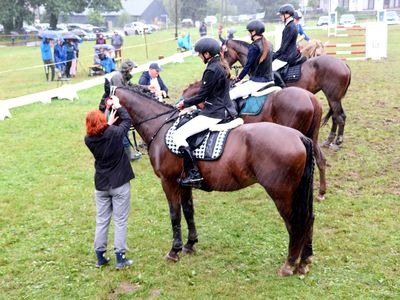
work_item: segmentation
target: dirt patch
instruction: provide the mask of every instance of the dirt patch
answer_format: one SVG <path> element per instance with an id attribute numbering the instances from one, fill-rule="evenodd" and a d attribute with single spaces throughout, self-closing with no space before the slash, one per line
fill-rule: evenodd
<path id="1" fill-rule="evenodd" d="M 111 290 L 110 295 L 110 299 L 114 299 L 112 300 L 118 299 L 118 295 L 131 293 L 139 289 L 140 287 L 140 285 L 135 283 L 136 284 L 133 284 L 129 282 L 122 282 L 118 288 Z"/>

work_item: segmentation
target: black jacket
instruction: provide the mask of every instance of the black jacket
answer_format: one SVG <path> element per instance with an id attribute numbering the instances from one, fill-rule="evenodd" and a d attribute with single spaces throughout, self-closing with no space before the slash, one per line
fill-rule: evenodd
<path id="1" fill-rule="evenodd" d="M 146 72 L 143 72 L 140 78 L 138 83 L 141 85 L 146 85 L 146 86 L 150 85 L 151 77 L 148 71 L 144 71 Z M 168 94 L 168 89 L 166 85 L 164 83 L 160 76 L 159 77 L 158 75 L 157 80 L 160 86 L 160 89 L 164 91 Z"/>
<path id="2" fill-rule="evenodd" d="M 242 80 L 247 74 L 251 74 L 250 80 L 257 82 L 268 82 L 273 80 L 272 71 L 272 52 L 273 46 L 268 40 L 267 43 L 269 44 L 269 48 L 267 56 L 263 62 L 259 65 L 259 60 L 262 54 L 263 50 L 263 46 L 262 39 L 258 39 L 258 40 L 249 45 L 249 49 L 246 63 L 243 69 L 239 75 L 239 79 Z"/>
<path id="3" fill-rule="evenodd" d="M 131 125 L 131 119 L 126 109 L 122 107 L 117 110 L 121 122 L 118 126 L 114 125 L 108 126 L 103 133 L 95 136 L 85 136 L 85 143 L 94 156 L 95 160 L 95 176 L 94 178 L 96 190 L 105 191 L 111 188 L 116 188 L 126 183 L 135 177 L 129 160 L 124 150 L 122 139 L 127 133 Z"/>
<path id="4" fill-rule="evenodd" d="M 189 107 L 204 102 L 205 106 L 200 113 L 200 115 L 209 116 L 207 117 L 222 119 L 232 118 L 236 117 L 236 112 L 234 108 L 233 103 L 229 96 L 229 80 L 226 75 L 224 68 L 220 61 L 220 57 L 213 57 L 208 63 L 207 67 L 202 76 L 202 85 L 197 95 L 184 100 L 184 106 Z"/>
<path id="5" fill-rule="evenodd" d="M 289 64 L 293 63 L 296 59 L 298 55 L 297 47 L 296 43 L 298 34 L 297 28 L 293 20 L 291 20 L 285 27 L 282 33 L 282 39 L 280 48 L 274 53 L 273 58 L 274 59 L 278 59 L 287 62 Z"/>

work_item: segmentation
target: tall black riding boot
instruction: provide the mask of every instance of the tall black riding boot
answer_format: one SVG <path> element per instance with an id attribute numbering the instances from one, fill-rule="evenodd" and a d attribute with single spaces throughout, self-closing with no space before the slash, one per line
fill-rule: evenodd
<path id="1" fill-rule="evenodd" d="M 180 146 L 179 150 L 183 157 L 184 161 L 184 166 L 185 172 L 187 176 L 185 178 L 181 178 L 179 181 L 180 185 L 188 187 L 192 187 L 199 188 L 203 179 L 198 169 L 197 165 L 196 160 L 190 148 L 188 147 Z"/>
<path id="2" fill-rule="evenodd" d="M 285 88 L 286 86 L 286 85 L 279 72 L 277 71 L 273 71 L 274 79 L 276 85 L 282 88 Z"/>

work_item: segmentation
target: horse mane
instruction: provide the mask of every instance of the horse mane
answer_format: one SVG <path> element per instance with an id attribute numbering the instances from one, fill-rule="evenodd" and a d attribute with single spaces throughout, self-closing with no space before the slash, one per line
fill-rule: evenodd
<path id="1" fill-rule="evenodd" d="M 241 40 L 234 39 L 231 41 L 233 41 L 239 44 L 240 45 L 245 47 L 248 48 L 249 44 L 248 42 Z"/>
<path id="2" fill-rule="evenodd" d="M 140 85 L 136 84 L 132 84 L 131 86 L 127 86 L 121 87 L 120 88 L 140 95 L 151 101 L 157 102 L 157 103 L 169 108 L 173 107 L 172 105 L 162 102 L 159 101 L 158 98 L 154 97 L 154 94 L 152 93 L 147 89 Z"/>
<path id="3" fill-rule="evenodd" d="M 183 94 L 188 90 L 192 88 L 194 86 L 198 84 L 201 80 L 198 80 L 194 81 L 195 82 L 189 84 L 187 88 L 183 90 L 182 94 Z"/>

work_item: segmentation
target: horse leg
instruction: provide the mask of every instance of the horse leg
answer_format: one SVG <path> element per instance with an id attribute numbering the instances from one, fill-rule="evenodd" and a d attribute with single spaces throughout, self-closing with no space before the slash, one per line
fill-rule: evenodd
<path id="1" fill-rule="evenodd" d="M 301 256 L 300 262 L 296 269 L 295 268 L 295 273 L 299 274 L 303 274 L 303 275 L 309 272 L 309 266 L 311 265 L 313 258 L 313 249 L 312 245 L 313 231 L 314 216 L 313 215 L 311 222 L 311 227 L 308 233 L 307 232 L 306 242 L 305 242 Z"/>
<path id="2" fill-rule="evenodd" d="M 303 175 L 296 189 L 292 194 L 287 196 L 279 201 L 274 200 L 280 213 L 284 220 L 289 234 L 289 251 L 287 259 L 283 266 L 279 269 L 278 274 L 280 276 L 286 276 L 293 275 L 297 268 L 296 262 L 300 256 L 303 256 L 303 252 L 307 243 L 307 249 L 304 255 L 305 259 L 309 256 L 311 248 L 311 255 L 312 253 L 312 247 L 308 247 L 312 244 L 312 235 L 314 218 L 313 209 L 313 171 L 314 167 L 312 143 L 309 139 L 302 139 L 303 143 L 306 147 L 307 157 L 304 170 Z M 288 207 L 289 202 L 291 207 Z"/>
<path id="3" fill-rule="evenodd" d="M 330 146 L 333 142 L 336 136 L 337 126 L 337 124 L 334 116 L 332 116 L 332 123 L 331 130 L 328 137 L 326 141 L 323 142 L 322 146 L 327 148 L 331 147 Z"/>
<path id="4" fill-rule="evenodd" d="M 169 205 L 171 222 L 173 233 L 173 238 L 172 247 L 168 254 L 165 257 L 166 260 L 170 260 L 176 262 L 180 259 L 178 254 L 182 249 L 182 245 L 183 245 L 182 241 L 181 222 L 181 206 L 179 202 L 173 202 L 169 200 Z"/>
<path id="5" fill-rule="evenodd" d="M 185 191 L 182 200 L 182 206 L 185 219 L 187 223 L 188 229 L 188 238 L 187 242 L 183 247 L 183 253 L 185 253 L 189 254 L 195 252 L 195 248 L 194 245 L 198 242 L 198 238 L 194 219 L 194 211 L 193 204 L 192 193 L 190 188 L 186 189 L 184 189 Z"/>
<path id="6" fill-rule="evenodd" d="M 344 131 L 346 116 L 343 110 L 338 119 L 339 128 L 338 129 L 338 135 L 335 141 L 335 144 L 340 147 L 343 144 L 344 140 Z"/>

